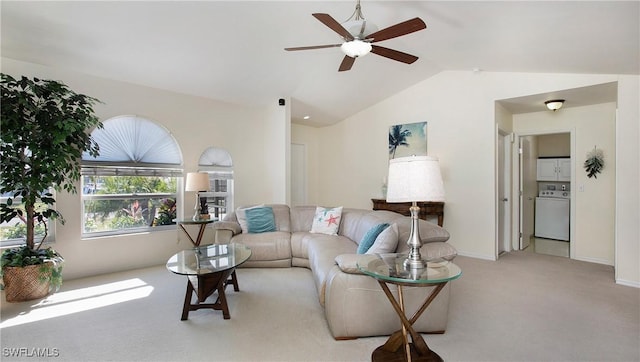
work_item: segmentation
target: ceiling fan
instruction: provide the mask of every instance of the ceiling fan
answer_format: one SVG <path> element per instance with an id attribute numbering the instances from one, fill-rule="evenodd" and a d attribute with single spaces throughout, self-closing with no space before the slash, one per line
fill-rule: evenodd
<path id="1" fill-rule="evenodd" d="M 353 14 L 347 21 L 341 24 L 328 14 L 322 13 L 317 13 L 311 14 L 317 19 L 342 37 L 344 42 L 340 44 L 336 44 L 285 48 L 286 51 L 292 51 L 339 47 L 346 54 L 338 70 L 341 71 L 347 71 L 351 69 L 357 57 L 364 56 L 370 52 L 387 58 L 408 64 L 415 62 L 419 58 L 413 55 L 372 44 L 412 33 L 426 28 L 426 24 L 421 19 L 417 17 L 371 33 L 367 35 L 364 35 L 367 23 L 363 16 L 361 11 L 360 0 L 358 0 Z"/>

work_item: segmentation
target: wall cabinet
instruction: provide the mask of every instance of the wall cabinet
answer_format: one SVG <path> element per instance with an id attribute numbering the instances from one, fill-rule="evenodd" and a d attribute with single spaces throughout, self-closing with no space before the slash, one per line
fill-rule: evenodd
<path id="1" fill-rule="evenodd" d="M 537 181 L 571 181 L 571 158 L 542 158 L 537 160 Z"/>

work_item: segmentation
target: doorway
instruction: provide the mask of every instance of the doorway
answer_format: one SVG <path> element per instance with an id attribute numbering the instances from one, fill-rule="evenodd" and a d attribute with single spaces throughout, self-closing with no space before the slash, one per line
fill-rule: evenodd
<path id="1" fill-rule="evenodd" d="M 574 205 L 570 198 L 572 181 L 572 172 L 569 177 L 559 175 L 557 179 L 543 180 L 538 177 L 538 163 L 543 160 L 543 164 L 555 159 L 570 163 L 568 169 L 573 169 L 574 133 L 570 130 L 550 133 L 541 132 L 518 136 L 519 166 L 519 208 L 519 238 L 517 250 L 525 250 L 542 254 L 569 257 L 573 255 L 574 244 L 571 237 L 573 233 L 569 227 L 569 240 L 558 240 L 554 238 L 536 237 L 536 220 L 535 215 L 540 203 L 548 198 L 540 196 L 551 194 L 550 190 L 567 191 L 562 193 L 569 204 Z M 572 205 L 566 216 L 567 220 L 573 220 L 574 211 Z"/>

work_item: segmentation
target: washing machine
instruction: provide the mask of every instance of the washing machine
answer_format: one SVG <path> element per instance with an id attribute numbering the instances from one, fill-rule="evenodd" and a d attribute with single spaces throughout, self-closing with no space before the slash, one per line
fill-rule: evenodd
<path id="1" fill-rule="evenodd" d="M 536 198 L 535 209 L 535 237 L 566 241 L 569 241 L 570 219 L 570 191 L 542 190 Z"/>

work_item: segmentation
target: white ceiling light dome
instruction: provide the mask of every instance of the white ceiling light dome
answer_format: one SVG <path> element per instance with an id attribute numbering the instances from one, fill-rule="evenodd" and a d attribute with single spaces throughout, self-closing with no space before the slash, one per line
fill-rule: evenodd
<path id="1" fill-rule="evenodd" d="M 341 45 L 341 50 L 348 56 L 354 58 L 363 56 L 371 52 L 372 48 L 371 44 L 365 41 L 362 41 L 358 39 L 354 39 L 354 40 L 346 42 Z"/>

